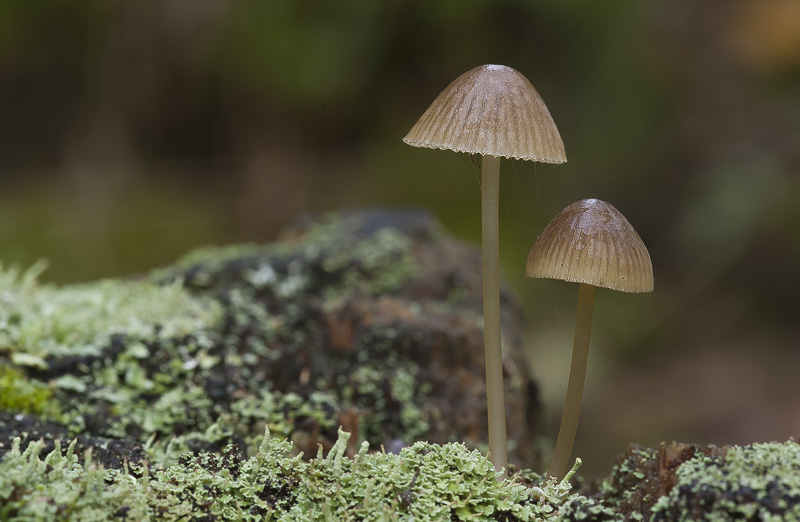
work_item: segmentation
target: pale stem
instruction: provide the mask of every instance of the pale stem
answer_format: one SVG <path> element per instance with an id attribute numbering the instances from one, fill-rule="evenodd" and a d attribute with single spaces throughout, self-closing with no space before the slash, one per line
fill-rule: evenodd
<path id="1" fill-rule="evenodd" d="M 581 283 L 579 287 L 578 302 L 576 318 L 576 326 L 571 364 L 566 397 L 560 428 L 552 459 L 548 468 L 547 475 L 556 477 L 559 481 L 565 477 L 576 434 L 579 417 L 588 357 L 589 346 L 595 289 L 592 285 Z"/>
<path id="2" fill-rule="evenodd" d="M 497 472 L 503 471 L 501 478 L 507 476 L 506 426 L 503 375 L 503 363 L 501 343 L 499 293 L 499 227 L 498 223 L 500 158 L 486 155 L 482 160 L 482 256 L 485 354 L 489 442 L 489 456 Z"/>

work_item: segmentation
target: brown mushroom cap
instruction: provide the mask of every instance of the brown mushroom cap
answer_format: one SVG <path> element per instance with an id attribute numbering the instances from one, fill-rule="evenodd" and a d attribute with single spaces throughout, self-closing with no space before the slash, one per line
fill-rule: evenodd
<path id="1" fill-rule="evenodd" d="M 547 107 L 530 82 L 516 70 L 502 65 L 482 65 L 461 75 L 440 94 L 413 127 L 403 141 L 411 146 L 453 150 L 453 151 L 550 163 L 565 163 L 566 159 L 563 143 Z"/>
<path id="2" fill-rule="evenodd" d="M 609 203 L 596 199 L 586 199 L 571 204 L 554 217 L 539 236 L 532 247 L 527 260 L 526 273 L 528 277 L 557 279 L 588 284 L 626 292 L 651 292 L 654 286 L 652 265 L 648 251 L 638 234 L 624 216 Z"/>

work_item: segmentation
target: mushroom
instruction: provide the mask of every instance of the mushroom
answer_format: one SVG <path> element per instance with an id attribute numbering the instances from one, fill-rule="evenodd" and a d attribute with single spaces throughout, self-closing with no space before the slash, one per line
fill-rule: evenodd
<path id="1" fill-rule="evenodd" d="M 650 256 L 640 237 L 623 215 L 609 203 L 596 199 L 584 199 L 568 206 L 552 219 L 533 244 L 527 260 L 526 273 L 527 277 L 559 279 L 579 283 L 579 289 L 573 350 L 566 399 L 557 441 L 547 474 L 561 480 L 565 475 L 576 433 L 588 355 L 595 287 L 602 287 L 625 292 L 652 292 L 654 283 Z"/>
<path id="2" fill-rule="evenodd" d="M 482 243 L 484 330 L 487 383 L 487 400 L 490 458 L 498 472 L 505 476 L 507 464 L 506 433 L 499 304 L 499 233 L 498 218 L 500 157 L 551 163 L 564 163 L 566 159 L 562 140 L 546 106 L 530 82 L 516 70 L 502 65 L 482 65 L 462 74 L 440 94 L 413 127 L 403 141 L 412 146 L 453 150 L 482 156 Z"/>

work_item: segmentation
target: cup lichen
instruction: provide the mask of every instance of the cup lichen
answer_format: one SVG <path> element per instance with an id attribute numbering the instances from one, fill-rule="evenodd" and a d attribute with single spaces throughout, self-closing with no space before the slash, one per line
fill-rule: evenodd
<path id="1" fill-rule="evenodd" d="M 291 443 L 266 434 L 254 455 L 246 460 L 233 444 L 219 453 L 187 454 L 165 469 L 150 471 L 142 466 L 106 470 L 94 464 L 89 453 L 81 460 L 75 451 L 75 441 L 64 451 L 57 440 L 54 450 L 41 459 L 42 442 L 33 442 L 22 452 L 18 438 L 0 463 L 0 520 L 37 519 L 46 520 L 65 518 L 90 521 L 124 517 L 136 520 L 200 520 L 210 516 L 218 520 L 300 522 L 325 520 L 510 521 L 559 520 L 558 504 L 573 505 L 581 497 L 569 494 L 569 483 L 550 480 L 538 488 L 530 488 L 513 479 L 497 481 L 494 467 L 483 455 L 460 444 L 433 445 L 421 441 L 394 454 L 382 452 L 370 453 L 366 441 L 353 459 L 345 457 L 350 434 L 339 429 L 338 440 L 326 456 L 306 461 L 291 452 Z"/>

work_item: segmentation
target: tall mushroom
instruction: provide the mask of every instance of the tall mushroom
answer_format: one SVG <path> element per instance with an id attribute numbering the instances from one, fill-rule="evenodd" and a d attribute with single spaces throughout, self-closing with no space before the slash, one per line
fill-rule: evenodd
<path id="1" fill-rule="evenodd" d="M 564 163 L 566 159 L 562 140 L 546 106 L 530 82 L 516 70 L 502 65 L 482 65 L 462 74 L 440 94 L 413 127 L 403 141 L 412 146 L 453 150 L 482 156 L 482 246 L 484 325 L 490 458 L 497 470 L 506 473 L 507 462 L 506 433 L 499 303 L 499 229 L 498 222 L 500 157 L 551 163 Z"/>
<path id="2" fill-rule="evenodd" d="M 586 199 L 571 204 L 553 218 L 533 244 L 527 260 L 526 273 L 528 277 L 558 279 L 580 283 L 579 290 L 574 343 L 566 399 L 557 441 L 547 474 L 560 480 L 565 476 L 577 428 L 588 355 L 595 287 L 602 287 L 625 292 L 651 292 L 653 288 L 653 272 L 649 253 L 638 234 L 622 214 L 610 204 L 597 199 Z"/>

